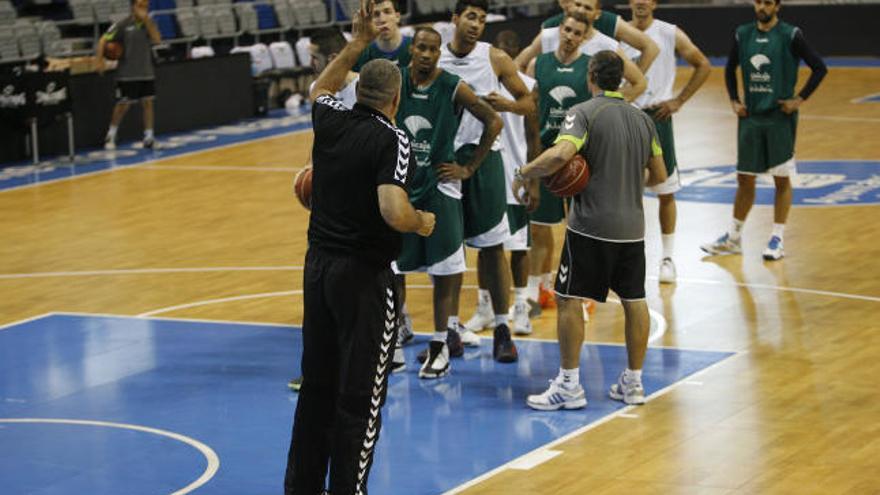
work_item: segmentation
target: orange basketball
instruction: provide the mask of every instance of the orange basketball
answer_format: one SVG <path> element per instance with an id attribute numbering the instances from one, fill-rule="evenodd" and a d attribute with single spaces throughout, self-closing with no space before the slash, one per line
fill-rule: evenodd
<path id="1" fill-rule="evenodd" d="M 110 41 L 105 44 L 103 53 L 105 58 L 111 60 L 118 60 L 122 57 L 123 53 L 123 46 L 121 42 L 117 41 Z"/>
<path id="2" fill-rule="evenodd" d="M 295 194 L 300 203 L 307 209 L 311 209 L 312 177 L 312 167 L 302 169 L 295 177 L 294 188 Z"/>
<path id="3" fill-rule="evenodd" d="M 548 176 L 543 179 L 545 185 L 550 192 L 557 196 L 564 197 L 569 197 L 574 196 L 581 192 L 587 185 L 590 176 L 588 164 L 581 154 L 576 154 L 569 162 L 552 175 Z"/>

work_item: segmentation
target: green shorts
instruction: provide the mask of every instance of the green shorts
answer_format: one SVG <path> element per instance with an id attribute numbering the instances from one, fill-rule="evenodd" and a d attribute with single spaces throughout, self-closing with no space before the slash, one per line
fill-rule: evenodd
<path id="1" fill-rule="evenodd" d="M 540 187 L 540 199 L 539 204 L 536 210 L 530 214 L 530 219 L 533 223 L 545 225 L 554 225 L 559 223 L 565 219 L 565 211 L 563 198 L 551 194 L 541 180 Z"/>
<path id="2" fill-rule="evenodd" d="M 675 147 L 672 117 L 662 120 L 657 120 L 654 116 L 657 111 L 651 110 L 644 110 L 648 115 L 652 117 L 658 134 L 659 142 L 663 150 L 663 155 L 666 167 L 667 175 L 671 177 L 677 166 L 677 161 L 675 151 Z"/>
<path id="3" fill-rule="evenodd" d="M 737 165 L 737 172 L 756 174 L 766 173 L 769 169 L 787 162 L 793 158 L 797 124 L 797 113 L 786 115 L 779 110 L 770 114 L 744 117 L 739 119 L 738 130 Z"/>
<path id="4" fill-rule="evenodd" d="M 507 206 L 506 181 L 501 152 L 491 151 L 480 167 L 470 179 L 463 181 L 462 185 L 464 222 L 464 238 L 469 239 L 480 236 L 489 232 L 496 228 L 504 218 Z M 473 155 L 477 145 L 465 145 L 456 152 L 456 161 L 460 164 L 467 163 Z M 504 242 L 502 237 L 497 244 Z"/>
<path id="5" fill-rule="evenodd" d="M 446 275 L 465 272 L 463 249 L 463 215 L 462 202 L 435 189 L 413 204 L 415 208 L 436 214 L 436 220 L 435 229 L 429 237 L 423 237 L 413 233 L 406 233 L 402 235 L 402 242 L 401 251 L 397 261 L 397 269 L 402 272 L 425 271 L 437 275 Z M 450 264 L 447 260 L 461 251 L 460 268 L 458 261 Z M 436 273 L 431 269 L 442 262 L 447 262 L 445 268 L 436 267 L 441 271 Z"/>
<path id="6" fill-rule="evenodd" d="M 511 235 L 504 243 L 504 248 L 509 251 L 520 251 L 529 250 L 530 244 L 529 215 L 525 206 L 519 204 L 515 205 L 507 204 L 507 219 Z"/>

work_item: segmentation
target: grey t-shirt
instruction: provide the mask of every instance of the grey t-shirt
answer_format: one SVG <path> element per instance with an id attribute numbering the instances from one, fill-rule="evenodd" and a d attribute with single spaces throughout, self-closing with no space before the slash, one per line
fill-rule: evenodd
<path id="1" fill-rule="evenodd" d="M 625 102 L 620 94 L 608 91 L 604 94 L 570 108 L 556 140 L 572 142 L 589 164 L 590 180 L 585 189 L 574 198 L 572 213 L 569 217 L 568 228 L 577 233 L 600 240 L 615 242 L 636 242 L 644 239 L 645 226 L 643 206 L 644 173 L 651 157 L 662 153 L 653 121 L 643 112 Z"/>
<path id="2" fill-rule="evenodd" d="M 123 45 L 123 55 L 119 61 L 116 72 L 116 79 L 122 81 L 145 80 L 151 80 L 155 78 L 152 58 L 151 40 L 144 24 L 135 20 L 132 15 L 111 26 L 104 36 L 105 41 L 120 41 Z"/>

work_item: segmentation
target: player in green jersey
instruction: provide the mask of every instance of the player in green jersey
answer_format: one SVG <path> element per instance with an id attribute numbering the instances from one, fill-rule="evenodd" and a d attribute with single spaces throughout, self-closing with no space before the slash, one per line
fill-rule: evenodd
<path id="1" fill-rule="evenodd" d="M 384 58 L 396 63 L 401 68 L 409 65 L 411 56 L 410 49 L 412 38 L 403 35 L 400 28 L 401 14 L 397 0 L 372 0 L 372 21 L 378 33 L 377 38 L 362 53 L 352 70 L 358 72 L 363 65 L 373 59 Z"/>
<path id="2" fill-rule="evenodd" d="M 432 235 L 428 237 L 404 235 L 401 253 L 397 261 L 397 271 L 401 273 L 425 271 L 431 276 L 434 287 L 434 338 L 429 344 L 419 376 L 428 379 L 441 377 L 449 371 L 449 356 L 460 357 L 463 353 L 463 343 L 459 331 L 459 295 L 465 270 L 463 209 L 459 182 L 441 180 L 440 172 L 449 168 L 462 166 L 471 171 L 476 170 L 490 152 L 492 145 L 502 128 L 501 117 L 456 76 L 437 67 L 441 49 L 441 35 L 432 28 L 419 28 L 415 33 L 411 47 L 411 61 L 409 66 L 402 69 L 401 101 L 395 121 L 408 134 L 418 167 L 410 182 L 409 199 L 421 209 L 434 213 L 438 222 Z M 483 124 L 482 136 L 470 160 L 459 165 L 455 163 L 454 139 L 458 130 L 460 109 L 466 109 Z M 395 352 L 394 367 L 402 366 L 402 352 Z M 480 342 L 476 339 L 465 339 L 464 344 L 475 346 Z M 401 277 L 401 294 L 406 293 Z"/>
<path id="3" fill-rule="evenodd" d="M 754 8 L 758 21 L 738 27 L 725 71 L 728 92 L 734 113 L 739 117 L 737 157 L 737 187 L 732 223 L 728 231 L 713 242 L 700 247 L 712 255 L 741 254 L 741 234 L 744 223 L 754 201 L 757 174 L 770 174 L 774 180 L 776 191 L 774 206 L 774 224 L 770 239 L 763 253 L 765 260 L 779 260 L 784 256 L 783 235 L 792 200 L 792 178 L 796 173 L 794 150 L 798 109 L 819 85 L 827 72 L 824 62 L 807 43 L 800 29 L 779 19 L 780 0 L 755 0 Z M 812 71 L 811 76 L 799 93 L 795 95 L 799 62 L 802 58 Z M 737 66 L 741 70 L 745 103 L 740 101 L 736 76 Z"/>
<path id="4" fill-rule="evenodd" d="M 568 0 L 559 2 L 564 13 L 550 18 L 541 26 L 542 30 L 556 28 L 561 24 L 564 14 L 575 13 L 587 14 L 586 8 L 589 4 L 592 8 L 594 17 L 591 19 L 593 27 L 603 34 L 628 44 L 641 52 L 638 67 L 641 72 L 645 73 L 651 65 L 659 52 L 659 48 L 647 35 L 623 21 L 618 15 L 601 10 L 599 0 Z M 530 62 L 542 53 L 541 33 L 539 32 L 530 45 L 521 52 L 515 61 L 522 70 L 526 70 Z"/>

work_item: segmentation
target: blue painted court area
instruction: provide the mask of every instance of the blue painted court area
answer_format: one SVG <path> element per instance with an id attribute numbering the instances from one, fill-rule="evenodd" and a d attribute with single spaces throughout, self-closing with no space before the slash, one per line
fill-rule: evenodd
<path id="1" fill-rule="evenodd" d="M 793 206 L 830 206 L 876 204 L 880 203 L 880 161 L 868 160 L 831 160 L 827 161 L 797 161 L 797 176 L 793 179 Z M 737 182 L 736 166 L 731 165 L 695 168 L 680 171 L 683 189 L 675 194 L 678 200 L 711 203 L 732 204 L 735 197 Z M 765 175 L 757 177 L 755 205 L 770 205 L 774 204 L 775 188 L 772 177 Z"/>
<path id="2" fill-rule="evenodd" d="M 217 455 L 219 469 L 196 493 L 240 495 L 280 493 L 296 396 L 287 390 L 286 381 L 298 372 L 302 334 L 294 327 L 247 324 L 231 324 L 177 320 L 54 314 L 0 330 L 0 477 L 3 494 L 170 494 L 193 483 L 210 468 L 209 457 L 194 446 L 200 442 Z M 582 363 L 589 406 L 582 411 L 536 412 L 523 405 L 527 394 L 542 391 L 558 369 L 558 348 L 553 342 L 519 341 L 520 362 L 504 366 L 491 360 L 490 339 L 482 347 L 453 362 L 453 374 L 436 381 L 418 380 L 416 356 L 422 344 L 407 347 L 408 371 L 391 377 L 381 436 L 370 481 L 370 493 L 410 495 L 442 493 L 622 408 L 604 394 L 625 364 L 625 348 L 614 345 L 587 345 Z M 646 392 L 653 393 L 726 358 L 731 353 L 650 348 L 645 368 Z M 97 421 L 101 424 L 9 422 L 21 418 Z M 135 428 L 144 427 L 180 436 L 175 438 Z"/>

